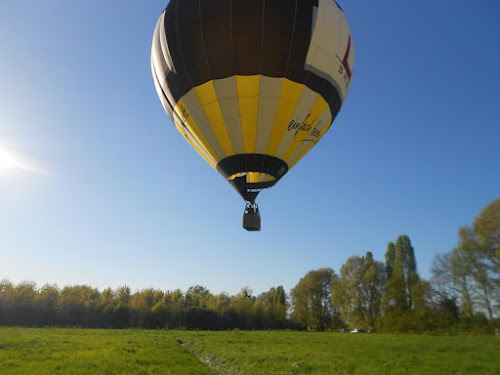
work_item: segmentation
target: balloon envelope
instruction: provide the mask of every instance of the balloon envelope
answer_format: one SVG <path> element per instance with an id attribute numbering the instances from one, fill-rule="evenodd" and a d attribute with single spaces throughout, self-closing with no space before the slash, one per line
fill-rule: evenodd
<path id="1" fill-rule="evenodd" d="M 171 0 L 159 18 L 153 36 L 151 63 L 156 90 L 165 110 L 169 114 L 178 130 L 201 156 L 237 189 L 245 200 L 253 202 L 261 189 L 271 187 L 291 169 L 327 132 L 345 100 L 350 86 L 354 60 L 354 46 L 344 13 L 335 0 Z"/>

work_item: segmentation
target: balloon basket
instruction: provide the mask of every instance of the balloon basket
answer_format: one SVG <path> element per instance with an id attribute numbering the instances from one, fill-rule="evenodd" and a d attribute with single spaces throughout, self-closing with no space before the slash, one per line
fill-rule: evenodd
<path id="1" fill-rule="evenodd" d="M 247 202 L 245 208 L 243 215 L 243 228 L 249 231 L 260 231 L 261 227 L 261 219 L 259 210 L 258 205 L 254 202 Z"/>

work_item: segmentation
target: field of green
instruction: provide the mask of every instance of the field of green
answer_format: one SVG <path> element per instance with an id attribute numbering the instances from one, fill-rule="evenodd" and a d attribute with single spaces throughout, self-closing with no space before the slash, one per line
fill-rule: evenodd
<path id="1" fill-rule="evenodd" d="M 192 375 L 219 374 L 257 375 L 262 374 L 364 374 L 500 374 L 500 339 L 493 336 L 430 336 L 408 335 L 320 333 L 284 331 L 227 331 L 223 332 L 148 330 L 105 330 L 50 328 L 0 328 L 0 374 L 48 374 L 188 374 Z"/>

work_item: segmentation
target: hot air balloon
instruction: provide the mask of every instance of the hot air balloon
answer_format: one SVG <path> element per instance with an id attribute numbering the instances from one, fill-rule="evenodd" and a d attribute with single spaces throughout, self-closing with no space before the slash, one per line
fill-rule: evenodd
<path id="1" fill-rule="evenodd" d="M 198 153 L 232 185 L 246 202 L 243 218 L 243 227 L 248 230 L 260 230 L 260 213 L 255 201 L 259 192 L 276 184 L 327 132 L 346 98 L 351 82 L 354 58 L 354 46 L 348 25 L 342 9 L 334 0 L 171 0 L 159 18 L 154 31 L 151 56 L 152 71 L 156 90 L 164 108 L 179 131 Z"/>

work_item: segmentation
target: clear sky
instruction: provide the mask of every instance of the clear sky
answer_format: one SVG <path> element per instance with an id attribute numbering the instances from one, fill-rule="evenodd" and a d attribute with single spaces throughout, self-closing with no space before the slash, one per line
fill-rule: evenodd
<path id="1" fill-rule="evenodd" d="M 348 19 L 356 47 L 353 83 L 345 105 L 328 134 L 290 173 L 260 199 L 263 231 L 251 234 L 240 227 L 244 203 L 230 185 L 186 143 L 167 117 L 156 95 L 150 69 L 150 51 L 153 28 L 167 1 L 123 1 L 5 0 L 0 2 L 0 277 L 16 283 L 25 280 L 60 285 L 87 284 L 101 288 L 128 284 L 133 290 L 149 287 L 170 290 L 200 284 L 215 292 L 235 293 L 247 285 L 257 294 L 282 284 L 288 292 L 309 270 L 330 266 L 337 272 L 348 257 L 372 251 L 376 259 L 383 260 L 387 244 L 401 234 L 409 234 L 415 249 L 420 274 L 428 278 L 434 255 L 451 250 L 457 242 L 459 226 L 468 225 L 486 204 L 500 195 L 500 4 L 499 0 L 383 1 L 363 0 L 339 1 Z"/>

